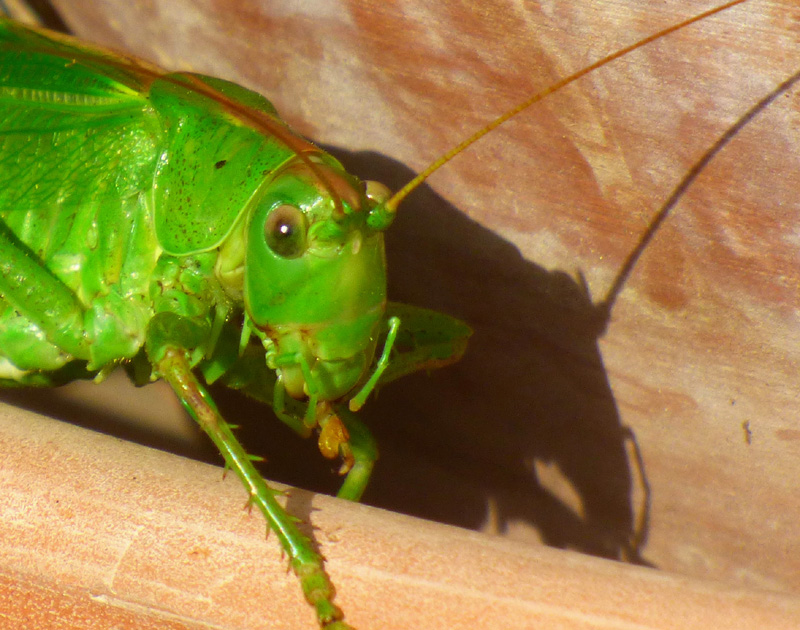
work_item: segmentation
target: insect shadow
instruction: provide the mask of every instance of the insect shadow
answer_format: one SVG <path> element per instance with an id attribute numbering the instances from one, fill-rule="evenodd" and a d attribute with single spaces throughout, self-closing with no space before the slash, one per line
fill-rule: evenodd
<path id="1" fill-rule="evenodd" d="M 606 557 L 645 563 L 639 552 L 647 536 L 647 483 L 637 449 L 630 459 L 631 430 L 622 425 L 597 343 L 607 323 L 607 309 L 594 305 L 585 287 L 564 272 L 551 272 L 523 258 L 515 246 L 466 216 L 424 184 L 407 199 L 386 235 L 390 299 L 443 311 L 466 321 L 475 330 L 464 359 L 455 365 L 432 373 L 407 376 L 381 390 L 360 413 L 377 438 L 381 455 L 363 501 L 371 505 L 473 529 L 492 527 L 502 533 L 520 523 L 535 529 L 546 544 Z M 335 493 L 342 479 L 330 472 L 336 465 L 320 457 L 314 440 L 302 440 L 275 418 L 270 409 L 233 391 L 214 386 L 211 392 L 225 418 L 239 425 L 238 436 L 249 451 L 267 458 L 261 469 L 267 478 L 320 492 Z M 124 438 L 219 465 L 219 457 L 212 445 L 198 434 L 200 447 L 194 449 L 121 423 L 113 415 L 88 414 L 78 403 L 49 398 L 44 391 L 8 390 L 2 400 Z M 381 154 L 324 147 L 361 178 L 377 180 L 396 190 L 415 175 L 407 167 Z M 310 505 L 291 504 L 304 499 L 296 494 L 288 509 L 301 518 L 309 518 Z M 557 471 L 562 491 L 555 491 L 539 474 L 542 470 Z M 645 508 L 632 504 L 636 484 L 645 489 Z M 568 488 L 573 500 L 563 499 L 563 488 Z"/>

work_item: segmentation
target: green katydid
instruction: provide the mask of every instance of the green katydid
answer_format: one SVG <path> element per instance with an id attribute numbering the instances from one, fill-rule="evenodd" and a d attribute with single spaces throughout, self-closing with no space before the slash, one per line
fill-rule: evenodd
<path id="1" fill-rule="evenodd" d="M 4 22 L 0 47 L 3 155 L 0 239 L 3 260 L 0 377 L 4 385 L 54 385 L 78 378 L 101 379 L 122 362 L 138 384 L 160 377 L 168 381 L 191 414 L 211 436 L 282 544 L 322 627 L 336 627 L 341 617 L 320 557 L 275 499 L 192 371 L 197 370 L 209 384 L 218 380 L 272 403 L 278 416 L 303 436 L 318 428 L 322 453 L 330 457 L 342 456 L 345 479 L 339 495 L 357 501 L 367 483 L 376 453 L 371 439 L 353 414 L 376 385 L 412 370 L 446 364 L 460 357 L 470 330 L 447 316 L 387 302 L 382 233 L 395 213 L 382 186 L 362 183 L 343 171 L 335 160 L 290 131 L 263 97 L 218 79 L 180 74 L 166 75 L 132 60 L 91 49 L 72 41 Z"/>
<path id="2" fill-rule="evenodd" d="M 344 483 L 339 496 L 357 500 L 366 486 L 376 453 L 371 437 L 353 414 L 375 388 L 411 371 L 441 366 L 460 358 L 470 330 L 449 316 L 386 302 L 382 236 L 404 196 L 446 161 L 505 120 L 569 82 L 651 40 L 686 25 L 680 24 L 611 56 L 531 98 L 455 148 L 391 199 L 378 184 L 363 184 L 345 172 L 334 159 L 287 129 L 266 99 L 227 82 L 197 75 L 165 74 L 145 64 L 5 22 L 0 40 L 3 153 L 14 157 L 4 163 L 0 193 L 3 313 L 0 317 L 1 375 L 5 385 L 52 385 L 79 378 L 101 378 L 123 363 L 138 384 L 163 377 L 214 441 L 280 539 L 323 628 L 346 628 L 320 558 L 262 481 L 194 373 L 200 373 L 206 382 L 221 382 L 271 403 L 278 417 L 304 436 L 319 429 L 322 453 L 343 459 Z"/>

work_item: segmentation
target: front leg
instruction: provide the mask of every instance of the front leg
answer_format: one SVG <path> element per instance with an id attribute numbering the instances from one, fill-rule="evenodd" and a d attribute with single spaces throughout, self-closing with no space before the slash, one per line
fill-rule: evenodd
<path id="1" fill-rule="evenodd" d="M 430 370 L 457 361 L 462 355 L 471 332 L 468 326 L 449 316 L 429 310 L 390 302 L 386 318 L 385 337 L 378 344 L 384 349 L 377 362 L 382 365 L 371 374 L 379 387 L 406 374 L 421 370 Z M 272 406 L 278 418 L 303 437 L 309 437 L 312 431 L 305 419 L 309 416 L 307 404 L 287 397 L 274 372 L 267 368 L 264 349 L 260 344 L 249 344 L 240 352 L 240 331 L 231 320 L 223 328 L 213 354 L 199 365 L 208 383 L 218 382 Z M 319 444 L 322 454 L 328 458 L 343 457 L 342 473 L 347 475 L 337 495 L 348 500 L 359 500 L 365 490 L 378 455 L 377 445 L 369 430 L 350 409 L 353 405 L 348 400 L 335 403 L 321 401 L 313 410 L 314 425 L 320 428 Z"/>
<path id="2" fill-rule="evenodd" d="M 274 532 L 290 560 L 290 565 L 299 579 L 306 599 L 315 609 L 320 626 L 326 630 L 352 630 L 342 621 L 343 613 L 333 602 L 335 590 L 324 569 L 322 557 L 315 551 L 310 540 L 296 527 L 296 519 L 288 514 L 276 500 L 277 491 L 269 487 L 255 468 L 252 459 L 237 440 L 206 390 L 192 373 L 191 349 L 202 335 L 202 328 L 191 320 L 169 313 L 162 313 L 154 317 L 148 332 L 147 353 L 153 367 L 155 376 L 168 382 L 186 409 L 217 446 L 228 467 L 236 473 L 249 493 L 249 504 L 254 505 L 262 512 L 270 529 Z"/>

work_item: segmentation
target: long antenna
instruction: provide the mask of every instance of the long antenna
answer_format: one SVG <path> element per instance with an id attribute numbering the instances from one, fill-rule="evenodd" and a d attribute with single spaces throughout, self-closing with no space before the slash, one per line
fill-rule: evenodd
<path id="1" fill-rule="evenodd" d="M 748 0 L 734 0 L 660 31 L 614 53 L 609 55 L 537 93 L 513 108 L 470 136 L 436 160 L 390 198 L 383 206 L 384 211 L 388 213 L 395 213 L 400 203 L 433 173 L 460 153 L 493 130 L 529 107 L 565 86 L 603 66 L 629 53 L 654 41 L 694 23 L 747 1 Z"/>

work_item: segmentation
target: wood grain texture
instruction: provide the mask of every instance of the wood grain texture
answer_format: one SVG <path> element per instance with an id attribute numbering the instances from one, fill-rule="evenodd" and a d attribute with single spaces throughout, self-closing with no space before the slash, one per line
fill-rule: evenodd
<path id="1" fill-rule="evenodd" d="M 243 509 L 245 493 L 234 478 L 223 478 L 222 470 L 4 406 L 0 410 L 0 588 L 0 621 L 4 629 L 116 630 L 293 629 L 316 627 L 311 609 L 303 603 L 298 584 L 275 545 L 265 543 L 262 518 Z M 511 630 L 534 628 L 644 628 L 686 630 L 712 628 L 790 630 L 800 616 L 799 597 L 697 580 L 471 532 L 292 489 L 288 500 L 294 511 L 310 521 L 351 622 L 361 630 L 501 628 Z"/>
<path id="2" fill-rule="evenodd" d="M 366 502 L 469 527 L 484 527 L 609 557 L 633 556 L 677 573 L 796 593 L 800 590 L 800 431 L 797 375 L 800 364 L 798 90 L 784 97 L 744 130 L 706 170 L 649 247 L 615 305 L 606 331 L 596 307 L 658 207 L 701 153 L 751 105 L 799 67 L 800 10 L 792 0 L 754 0 L 630 55 L 570 87 L 490 136 L 436 175 L 402 210 L 389 236 L 390 291 L 394 299 L 440 308 L 467 320 L 476 330 L 469 354 L 457 367 L 389 387 L 366 411 L 382 446 L 382 458 Z M 336 154 L 358 174 L 396 187 L 464 136 L 539 88 L 637 39 L 715 4 L 674 0 L 521 3 L 414 0 L 397 4 L 358 0 L 317 3 L 163 0 L 140 3 L 97 0 L 92 6 L 58 1 L 68 25 L 86 39 L 124 49 L 173 69 L 191 69 L 222 76 L 266 93 L 290 123 L 317 141 L 344 149 Z M 635 548 L 644 511 L 646 545 Z M 640 471 L 632 437 L 641 451 Z"/>

